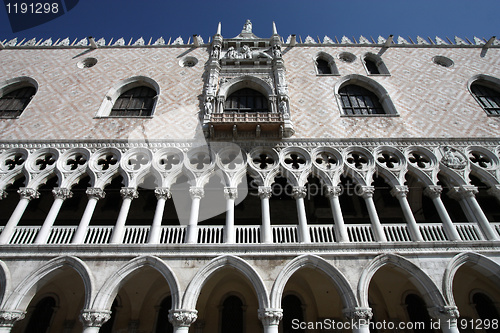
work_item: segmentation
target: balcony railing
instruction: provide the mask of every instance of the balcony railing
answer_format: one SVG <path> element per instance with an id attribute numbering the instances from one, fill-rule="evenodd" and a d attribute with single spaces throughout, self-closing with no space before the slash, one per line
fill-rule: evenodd
<path id="1" fill-rule="evenodd" d="M 211 116 L 211 122 L 214 123 L 278 123 L 283 122 L 283 117 L 281 113 L 261 112 L 244 112 L 240 113 L 236 112 L 224 112 L 222 113 L 213 113 Z"/>
<path id="2" fill-rule="evenodd" d="M 345 224 L 350 243 L 363 243 L 376 242 L 371 224 Z M 297 225 L 272 225 L 273 242 L 277 244 L 288 243 L 299 243 L 300 241 Z M 334 225 L 309 225 L 309 234 L 311 243 L 335 243 L 337 238 Z M 224 244 L 224 226 L 198 226 L 198 244 Z M 252 226 L 235 226 L 235 239 L 237 244 L 261 244 L 261 226 L 254 225 Z M 96 245 L 109 243 L 114 226 L 89 226 L 83 243 Z M 149 240 L 150 226 L 126 226 L 122 244 L 146 244 Z M 440 242 L 448 240 L 442 224 L 436 223 L 418 223 L 419 229 L 425 242 Z M 183 244 L 186 232 L 186 226 L 161 226 L 159 244 Z M 9 244 L 17 245 L 22 244 L 33 244 L 41 226 L 19 226 L 15 228 Z M 381 224 L 388 242 L 412 242 L 406 224 Z M 53 226 L 46 244 L 70 244 L 77 228 L 76 226 Z M 484 239 L 480 230 L 475 223 L 454 223 L 462 241 L 480 241 Z M 500 223 L 491 223 L 494 229 L 500 237 Z M 0 227 L 1 232 L 4 227 Z"/>

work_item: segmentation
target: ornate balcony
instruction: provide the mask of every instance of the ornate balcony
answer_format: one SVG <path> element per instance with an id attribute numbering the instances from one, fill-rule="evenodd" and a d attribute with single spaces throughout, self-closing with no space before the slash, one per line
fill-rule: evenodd
<path id="1" fill-rule="evenodd" d="M 210 138 L 226 137 L 230 136 L 235 137 L 269 137 L 274 138 L 283 137 L 283 131 L 285 122 L 282 113 L 262 112 L 224 112 L 211 114 L 209 123 Z"/>

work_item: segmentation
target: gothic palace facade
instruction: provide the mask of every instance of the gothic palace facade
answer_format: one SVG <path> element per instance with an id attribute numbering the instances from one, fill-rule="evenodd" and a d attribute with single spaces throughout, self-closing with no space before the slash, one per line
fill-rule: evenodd
<path id="1" fill-rule="evenodd" d="M 248 20 L 238 36 L 225 39 L 220 25 L 208 42 L 195 34 L 186 44 L 180 37 L 174 40 L 110 40 L 87 38 L 80 40 L 5 40 L 0 43 L 0 332 L 137 332 L 248 333 L 329 332 L 498 332 L 500 304 L 500 43 L 495 39 L 434 39 L 393 37 L 324 39 L 297 36 L 281 37 L 273 23 L 269 38 L 256 37 Z"/>

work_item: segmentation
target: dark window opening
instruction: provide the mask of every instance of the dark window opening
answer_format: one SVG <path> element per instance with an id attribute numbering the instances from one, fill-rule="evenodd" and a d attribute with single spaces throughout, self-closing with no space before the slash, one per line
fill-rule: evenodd
<path id="1" fill-rule="evenodd" d="M 414 331 L 416 333 L 432 333 L 433 331 L 430 324 L 431 322 L 430 316 L 429 316 L 426 305 L 422 298 L 414 294 L 409 294 L 405 299 L 405 303 L 407 307 L 407 311 L 409 316 L 410 322 L 417 323 L 422 323 L 423 327 L 419 327 L 415 326 Z"/>
<path id="2" fill-rule="evenodd" d="M 318 74 L 325 75 L 332 74 L 332 71 L 329 64 L 326 60 L 321 59 L 317 59 L 316 61 Z"/>
<path id="3" fill-rule="evenodd" d="M 49 329 L 56 304 L 55 298 L 51 297 L 45 297 L 37 303 L 26 328 L 25 333 L 46 333 Z"/>
<path id="4" fill-rule="evenodd" d="M 362 87 L 355 85 L 348 85 L 341 88 L 339 92 L 344 113 L 347 115 L 361 115 L 382 114 L 386 114 L 380 102 L 378 97 L 372 92 Z"/>
<path id="5" fill-rule="evenodd" d="M 0 98 L 0 118 L 14 118 L 19 117 L 24 110 L 27 106 L 36 92 L 35 88 L 31 86 L 27 86 L 13 91 L 5 95 Z"/>
<path id="6" fill-rule="evenodd" d="M 377 74 L 381 74 L 381 73 L 375 61 L 371 59 L 367 58 L 364 59 L 366 67 L 369 73 L 370 74 L 374 75 Z"/>
<path id="7" fill-rule="evenodd" d="M 478 102 L 485 111 L 489 114 L 500 115 L 500 92 L 496 90 L 490 88 L 478 83 L 473 83 L 471 86 L 471 90 L 475 97 Z"/>
<path id="8" fill-rule="evenodd" d="M 154 89 L 144 86 L 134 88 L 130 89 L 120 95 L 120 96 L 116 101 L 110 113 L 110 116 L 125 117 L 139 117 L 150 116 L 152 115 L 156 93 Z"/>
<path id="9" fill-rule="evenodd" d="M 173 325 L 169 322 L 168 318 L 169 310 L 171 309 L 172 305 L 171 306 L 172 301 L 171 296 L 169 296 L 162 300 L 159 308 L 156 327 L 155 332 L 158 333 L 173 333 Z"/>
<path id="10" fill-rule="evenodd" d="M 224 111 L 231 112 L 269 112 L 267 99 L 264 95 L 257 91 L 249 88 L 244 88 L 233 93 L 226 99 Z"/>
<path id="11" fill-rule="evenodd" d="M 103 324 L 99 330 L 99 333 L 111 333 L 113 332 L 113 328 L 116 317 L 118 304 L 116 298 L 113 302 L 111 309 L 111 315 L 110 319 Z"/>
<path id="12" fill-rule="evenodd" d="M 283 298 L 282 302 L 283 314 L 282 325 L 283 329 L 283 333 L 303 333 L 306 331 L 300 328 L 294 329 L 297 325 L 292 324 L 298 321 L 299 322 L 304 322 L 304 318 L 302 306 L 302 303 L 298 297 L 294 295 L 288 295 Z"/>
<path id="13" fill-rule="evenodd" d="M 243 304 L 240 298 L 236 296 L 230 296 L 225 299 L 222 305 L 221 326 L 221 333 L 243 333 Z"/>

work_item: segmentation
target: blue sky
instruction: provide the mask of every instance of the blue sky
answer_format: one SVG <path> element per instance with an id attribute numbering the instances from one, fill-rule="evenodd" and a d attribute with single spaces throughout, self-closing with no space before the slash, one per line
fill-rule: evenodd
<path id="1" fill-rule="evenodd" d="M 182 36 L 185 41 L 194 34 L 200 34 L 205 41 L 216 32 L 217 22 L 222 21 L 222 33 L 224 37 L 233 37 L 239 33 L 246 19 L 252 20 L 254 33 L 260 37 L 267 37 L 271 35 L 272 21 L 276 22 L 279 34 L 286 38 L 289 34 L 295 34 L 304 38 L 308 35 L 322 38 L 326 35 L 332 38 L 346 36 L 365 37 L 381 35 L 385 37 L 391 34 L 414 38 L 418 35 L 425 37 L 466 37 L 470 39 L 474 36 L 488 38 L 494 35 L 500 37 L 500 26 L 498 18 L 500 11 L 500 0 L 422 0 L 418 1 L 398 0 L 353 0 L 349 1 L 329 0 L 255 0 L 242 1 L 238 0 L 188 1 L 152 0 L 81 0 L 74 8 L 65 14 L 51 21 L 30 29 L 12 33 L 5 6 L 0 7 L 0 40 L 9 40 L 14 37 L 25 38 L 82 38 L 88 36 L 107 39 L 124 37 L 126 39 L 143 37 L 147 41 L 151 36 L 154 40 L 161 36 L 167 39 Z"/>

